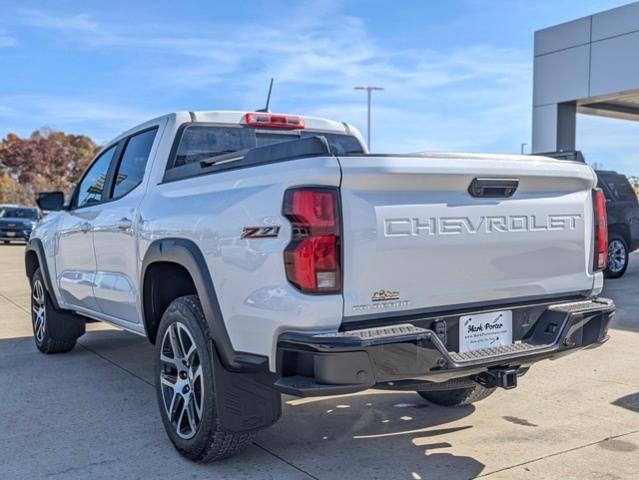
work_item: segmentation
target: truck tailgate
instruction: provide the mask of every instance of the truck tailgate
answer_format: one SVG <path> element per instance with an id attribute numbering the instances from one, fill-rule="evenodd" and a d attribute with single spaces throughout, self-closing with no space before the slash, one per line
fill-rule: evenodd
<path id="1" fill-rule="evenodd" d="M 339 157 L 342 170 L 341 195 L 345 236 L 343 240 L 344 317 L 357 317 L 370 314 L 389 315 L 400 312 L 444 309 L 487 303 L 499 303 L 587 292 L 593 288 L 592 260 L 593 222 L 592 190 L 595 180 L 593 172 L 585 164 L 535 157 L 477 155 L 398 156 L 366 156 Z M 518 187 L 511 197 L 472 196 L 468 188 L 475 179 L 517 179 Z"/>

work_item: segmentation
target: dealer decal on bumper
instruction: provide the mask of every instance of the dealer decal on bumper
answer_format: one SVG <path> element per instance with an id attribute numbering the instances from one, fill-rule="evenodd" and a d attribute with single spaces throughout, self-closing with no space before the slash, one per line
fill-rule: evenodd
<path id="1" fill-rule="evenodd" d="M 513 343 L 512 326 L 512 311 L 502 311 L 463 316 L 459 319 L 459 352 L 465 352 L 487 348 L 509 345 Z"/>

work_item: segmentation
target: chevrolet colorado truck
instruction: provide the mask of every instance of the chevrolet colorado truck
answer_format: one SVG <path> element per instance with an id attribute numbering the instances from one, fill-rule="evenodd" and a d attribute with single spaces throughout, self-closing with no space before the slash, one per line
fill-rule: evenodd
<path id="1" fill-rule="evenodd" d="M 204 111 L 171 113 L 138 126 L 109 142 L 95 158 L 66 203 L 62 192 L 39 193 L 38 205 L 49 213 L 35 228 L 26 249 L 26 273 L 32 287 L 32 321 L 36 345 L 44 354 L 72 350 L 89 320 L 100 320 L 146 337 L 154 345 L 156 388 L 160 414 L 167 433 L 178 452 L 195 461 L 212 461 L 233 455 L 249 444 L 256 432 L 276 422 L 281 414 L 281 394 L 300 396 L 340 395 L 375 388 L 415 391 L 434 404 L 453 406 L 481 400 L 499 387 L 511 389 L 532 364 L 604 343 L 614 310 L 614 302 L 600 297 L 607 257 L 606 203 L 593 171 L 583 163 L 530 156 L 461 154 L 369 155 L 358 131 L 348 124 L 315 118 L 259 112 Z"/>

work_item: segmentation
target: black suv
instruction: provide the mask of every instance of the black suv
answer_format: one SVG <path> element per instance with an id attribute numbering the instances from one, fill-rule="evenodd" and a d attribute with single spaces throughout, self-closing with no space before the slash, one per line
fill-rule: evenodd
<path id="1" fill-rule="evenodd" d="M 636 193 L 627 178 L 623 175 L 613 171 L 596 171 L 598 178 L 598 186 L 603 189 L 606 200 L 609 238 L 608 251 L 608 266 L 605 272 L 607 278 L 619 278 L 625 273 L 629 260 L 629 253 L 639 248 L 639 203 Z"/>

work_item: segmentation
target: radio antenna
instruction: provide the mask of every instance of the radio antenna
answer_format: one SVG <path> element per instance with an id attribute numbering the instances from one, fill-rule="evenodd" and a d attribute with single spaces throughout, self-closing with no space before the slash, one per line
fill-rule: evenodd
<path id="1" fill-rule="evenodd" d="M 268 93 L 265 107 L 262 109 L 257 110 L 257 112 L 258 112 L 270 113 L 269 107 L 274 79 L 272 78 L 271 77 Z"/>

